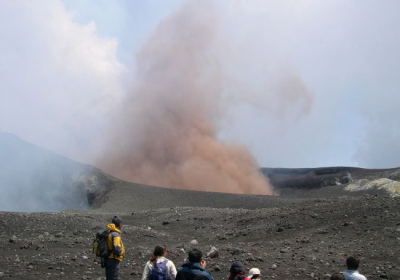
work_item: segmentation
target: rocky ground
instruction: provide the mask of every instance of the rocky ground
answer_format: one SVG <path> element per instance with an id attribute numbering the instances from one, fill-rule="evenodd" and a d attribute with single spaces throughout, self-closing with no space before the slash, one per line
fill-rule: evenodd
<path id="1" fill-rule="evenodd" d="M 266 208 L 252 209 L 173 207 L 161 209 L 135 211 L 126 213 L 100 213 L 100 211 L 51 213 L 20 213 L 0 212 L 0 279 L 104 279 L 104 271 L 91 251 L 91 244 L 95 233 L 103 228 L 112 215 L 117 214 L 124 220 L 123 238 L 127 253 L 126 258 L 121 267 L 122 279 L 140 279 L 143 268 L 156 244 L 167 244 L 169 257 L 178 267 L 184 260 L 190 247 L 197 247 L 207 254 L 214 246 L 218 251 L 217 256 L 207 257 L 208 269 L 216 279 L 227 279 L 230 262 L 240 260 L 245 264 L 246 268 L 257 267 L 261 269 L 264 279 L 328 279 L 330 274 L 344 269 L 343 264 L 346 256 L 353 254 L 361 258 L 361 272 L 371 279 L 400 279 L 400 197 L 364 194 L 360 196 L 298 199 L 285 200 L 283 204 L 275 203 Z M 198 245 L 190 245 L 191 240 L 196 240 Z"/>

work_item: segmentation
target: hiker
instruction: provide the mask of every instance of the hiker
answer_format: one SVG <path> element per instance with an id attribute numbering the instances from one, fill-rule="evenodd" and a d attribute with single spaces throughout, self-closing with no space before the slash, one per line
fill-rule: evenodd
<path id="1" fill-rule="evenodd" d="M 346 259 L 346 263 L 347 269 L 341 273 L 344 275 L 345 279 L 346 280 L 367 280 L 367 278 L 363 275 L 358 272 L 358 269 L 360 260 L 357 258 L 353 256 L 351 256 Z"/>
<path id="2" fill-rule="evenodd" d="M 106 273 L 106 280 L 118 280 L 119 272 L 119 263 L 123 260 L 125 252 L 124 246 L 121 237 L 122 221 L 118 216 L 114 216 L 111 223 L 107 225 L 107 229 L 111 232 L 108 236 L 107 243 L 108 248 L 112 253 L 104 260 L 105 269 Z"/>
<path id="3" fill-rule="evenodd" d="M 203 258 L 202 252 L 200 250 L 196 249 L 192 249 L 189 253 L 189 261 L 183 264 L 181 268 L 179 268 L 177 273 L 176 280 L 214 280 L 212 276 L 205 270 L 206 266 L 206 262 Z"/>
<path id="4" fill-rule="evenodd" d="M 331 280 L 345 280 L 345 278 L 343 274 L 339 273 L 336 273 L 332 275 L 330 279 Z"/>
<path id="5" fill-rule="evenodd" d="M 257 279 L 257 280 L 261 279 L 261 273 L 259 269 L 257 268 L 253 268 L 249 270 L 249 276 L 248 274 L 247 278 L 252 279 Z"/>
<path id="6" fill-rule="evenodd" d="M 166 258 L 167 251 L 166 246 L 157 245 L 155 248 L 152 256 L 145 266 L 142 278 L 142 280 L 175 280 L 177 272 L 176 268 L 173 262 Z"/>
<path id="7" fill-rule="evenodd" d="M 240 261 L 237 261 L 233 262 L 230 268 L 230 275 L 228 279 L 229 280 L 249 280 L 251 279 L 243 275 L 245 274 L 245 269 L 243 265 Z"/>

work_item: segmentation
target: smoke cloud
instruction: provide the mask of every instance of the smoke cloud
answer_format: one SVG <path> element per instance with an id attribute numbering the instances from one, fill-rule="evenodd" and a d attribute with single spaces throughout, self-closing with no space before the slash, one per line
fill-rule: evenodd
<path id="1" fill-rule="evenodd" d="M 281 79 L 263 80 L 264 86 L 255 87 L 249 92 L 244 91 L 246 80 L 244 73 L 251 75 L 244 67 L 239 71 L 230 71 L 235 66 L 229 58 L 236 57 L 218 39 L 228 31 L 224 27 L 230 15 L 225 14 L 211 1 L 192 1 L 187 3 L 173 15 L 161 21 L 137 55 L 135 80 L 132 88 L 115 115 L 110 125 L 109 138 L 97 165 L 108 172 L 122 179 L 153 185 L 175 188 L 246 194 L 274 194 L 266 178 L 261 174 L 256 160 L 245 146 L 235 143 L 224 143 L 217 138 L 219 124 L 225 113 L 230 100 L 241 101 L 248 95 L 250 104 L 255 100 L 265 99 L 259 92 L 267 92 L 269 97 L 275 95 L 282 108 L 286 107 L 286 101 L 299 99 L 309 105 L 309 96 L 305 86 L 299 78 L 290 74 L 280 75 Z M 260 64 L 255 64 L 254 74 L 268 74 L 267 67 L 262 68 Z M 242 49 L 242 55 L 252 56 L 247 49 Z M 237 90 L 232 85 L 232 80 L 241 89 Z M 274 105 L 267 102 L 268 107 Z"/>
<path id="2" fill-rule="evenodd" d="M 365 116 L 367 120 L 359 137 L 357 150 L 353 158 L 362 165 L 368 168 L 387 168 L 400 167 L 400 132 L 397 121 L 400 117 L 400 113 L 398 109 L 398 105 L 400 101 L 400 97 L 397 92 L 400 87 L 398 79 L 391 77 L 392 78 L 381 77 L 376 85 L 370 85 L 369 92 L 365 92 L 365 98 L 369 99 L 367 103 L 363 104 L 363 108 L 362 112 Z M 397 73 L 400 69 L 398 65 L 397 68 L 393 73 Z"/>
<path id="3" fill-rule="evenodd" d="M 344 165 L 378 168 L 399 166 L 400 157 L 398 121 L 400 55 L 398 1 L 315 1 L 311 0 L 285 1 L 242 0 L 228 1 L 187 1 L 171 0 L 154 3 L 124 0 L 116 2 L 44 0 L 40 1 L 0 1 L 0 131 L 13 133 L 27 141 L 78 161 L 103 167 L 116 176 L 163 186 L 222 191 L 249 192 L 267 189 L 266 182 L 242 184 L 241 178 L 247 177 L 246 182 L 258 177 L 258 163 L 249 152 L 249 148 L 262 166 L 279 167 L 310 167 Z M 0 168 L 10 176 L 21 177 L 20 171 L 4 168 L 5 160 Z M 0 190 L 6 194 L 10 189 L 11 181 L 4 180 Z M 172 14 L 183 1 L 184 6 Z M 136 52 L 135 64 L 130 60 Z M 29 186 L 35 193 L 41 190 Z M 35 178 L 26 178 L 27 183 Z"/>
<path id="4" fill-rule="evenodd" d="M 79 161 L 89 162 L 98 151 L 96 143 L 110 108 L 123 92 L 123 75 L 127 69 L 117 60 L 117 39 L 99 37 L 96 29 L 96 24 L 92 21 L 86 24 L 79 24 L 73 21 L 73 14 L 65 9 L 61 1 L 44 0 L 39 3 L 32 1 L 0 1 L 0 131 L 14 133 L 28 141 Z"/>

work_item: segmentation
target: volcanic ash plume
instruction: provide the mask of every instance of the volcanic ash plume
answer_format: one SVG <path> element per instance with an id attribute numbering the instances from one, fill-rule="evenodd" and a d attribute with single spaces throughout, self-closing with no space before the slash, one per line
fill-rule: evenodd
<path id="1" fill-rule="evenodd" d="M 214 33 L 218 24 L 218 19 L 209 12 L 212 7 L 207 6 L 208 1 L 201 1 L 201 5 L 191 2 L 187 4 L 173 16 L 162 21 L 137 56 L 137 66 L 134 85 L 112 122 L 112 127 L 108 144 L 105 148 L 99 166 L 117 177 L 131 181 L 152 185 L 175 188 L 234 193 L 257 194 L 269 194 L 273 193 L 265 177 L 260 173 L 256 160 L 243 145 L 221 143 L 217 138 L 217 121 L 220 117 L 223 87 L 220 68 L 212 52 L 212 45 Z"/>

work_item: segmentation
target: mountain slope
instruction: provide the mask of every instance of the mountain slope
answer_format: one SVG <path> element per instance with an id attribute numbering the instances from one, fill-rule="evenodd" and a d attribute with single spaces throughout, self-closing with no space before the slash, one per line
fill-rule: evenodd
<path id="1" fill-rule="evenodd" d="M 81 209 L 87 209 L 91 206 L 96 206 L 111 188 L 119 181 L 106 175 L 96 168 L 76 162 L 34 145 L 22 140 L 15 135 L 4 133 L 0 133 L 0 189 L 2 193 L 0 197 L 0 211 L 56 211 L 68 208 Z"/>
<path id="2" fill-rule="evenodd" d="M 0 132 L 0 190 L 2 194 L 0 198 L 0 211 L 58 211 L 66 209 L 91 209 L 102 212 L 125 212 L 175 207 L 244 208 L 248 209 L 267 208 L 288 205 L 311 197 L 325 198 L 341 196 L 358 196 L 366 193 L 373 194 L 389 194 L 393 196 L 400 195 L 400 169 L 372 170 L 349 167 L 306 168 L 298 169 L 272 168 L 262 168 L 261 171 L 267 176 L 277 192 L 280 196 L 268 196 L 240 195 L 161 188 L 121 181 L 106 174 L 94 167 L 76 162 L 22 140 L 14 135 Z"/>

